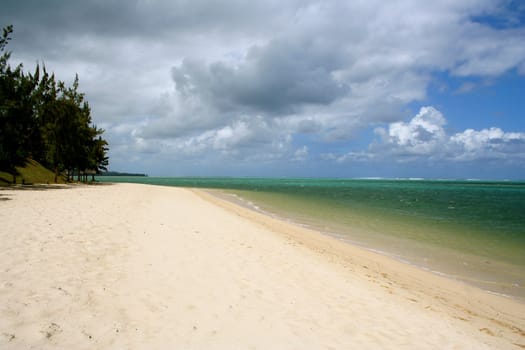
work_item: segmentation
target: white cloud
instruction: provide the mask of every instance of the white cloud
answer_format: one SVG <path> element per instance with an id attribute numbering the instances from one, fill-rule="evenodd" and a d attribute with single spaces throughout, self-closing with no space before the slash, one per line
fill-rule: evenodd
<path id="1" fill-rule="evenodd" d="M 505 132 L 499 128 L 493 127 L 489 129 L 484 129 L 477 131 L 469 128 L 461 133 L 454 134 L 450 139 L 451 146 L 456 148 L 456 152 L 452 159 L 456 160 L 466 161 L 475 160 L 495 160 L 502 159 L 504 160 L 509 158 L 513 161 L 525 162 L 525 133 L 519 132 Z"/>
<path id="2" fill-rule="evenodd" d="M 254 43 L 239 48 L 235 59 L 213 56 L 205 60 L 190 55 L 172 68 L 176 92 L 173 97 L 176 107 L 166 113 L 143 132 L 146 137 L 177 137 L 182 133 L 190 134 L 229 125 L 243 115 L 256 115 L 268 120 L 277 118 L 294 134 L 309 126 L 323 141 L 352 140 L 356 133 L 372 124 L 399 120 L 407 103 L 423 100 L 433 71 L 445 71 L 462 76 L 499 74 L 519 65 L 525 58 L 525 52 L 516 43 L 524 35 L 521 29 L 498 30 L 472 21 L 472 16 L 496 10 L 496 6 L 489 0 L 457 2 L 441 2 L 423 5 L 416 1 L 349 3 L 313 1 L 297 8 L 289 27 L 281 22 L 283 30 Z M 272 129 L 278 139 L 282 130 Z M 282 3 L 287 9 L 290 3 Z"/>
<path id="3" fill-rule="evenodd" d="M 381 139 L 371 144 L 367 152 L 352 152 L 334 157 L 337 162 L 373 160 L 381 161 L 386 160 L 402 162 L 427 160 L 436 161 L 478 161 L 485 160 L 507 162 L 525 162 L 525 132 L 507 132 L 495 127 L 478 130 L 468 129 L 460 133 L 448 134 L 445 128 L 447 122 L 442 113 L 433 107 L 422 107 L 417 115 L 407 122 L 397 122 L 389 124 L 387 128 L 376 128 L 376 133 Z"/>
<path id="4" fill-rule="evenodd" d="M 342 155 L 336 155 L 331 153 L 322 155 L 325 160 L 334 160 L 338 163 L 352 162 L 356 162 L 370 161 L 377 157 L 372 153 L 364 151 L 360 151 L 356 152 L 352 151 Z"/>
<path id="5" fill-rule="evenodd" d="M 28 69 L 41 60 L 63 80 L 72 79 L 75 72 L 79 72 L 81 87 L 91 104 L 95 123 L 105 126 L 111 146 L 112 161 L 126 162 L 126 150 L 146 159 L 153 153 L 176 159 L 211 154 L 220 159 L 305 159 L 322 152 L 310 145 L 297 149 L 292 146 L 297 136 L 307 134 L 319 144 L 353 141 L 363 129 L 388 124 L 387 128 L 377 129 L 382 138 L 368 150 L 333 156 L 340 161 L 377 159 L 382 151 L 406 160 L 425 156 L 451 159 L 457 150 L 456 160 L 510 154 L 510 150 L 521 150 L 520 138 L 484 138 L 476 133 L 491 133 L 483 130 L 447 135 L 446 121 L 439 111 L 429 107 L 409 122 L 401 122 L 407 105 L 424 101 L 435 74 L 454 75 L 461 85 L 457 92 L 468 93 L 474 86 L 468 82 L 490 79 L 515 70 L 520 74 L 525 73 L 525 27 L 505 10 L 505 1 L 481 0 L 443 1 L 396 0 L 342 1 L 298 0 L 250 2 L 235 0 L 77 2 L 58 1 L 32 2 L 3 1 L 0 22 L 15 24 L 15 34 L 10 46 L 13 62 L 23 61 Z M 504 16 L 509 24 L 502 28 L 477 20 L 481 16 Z M 483 139 L 483 153 L 469 149 L 476 139 Z"/>
<path id="6" fill-rule="evenodd" d="M 455 64 L 451 70 L 454 74 L 461 76 L 470 76 L 474 75 L 483 76 L 495 76 L 506 72 L 512 67 L 517 67 L 523 63 L 525 55 L 525 48 L 522 42 L 525 35 L 525 30 L 522 28 L 497 31 L 477 24 L 470 24 L 462 29 L 466 32 L 464 38 L 468 38 L 469 42 L 461 41 L 462 46 L 458 51 Z"/>
<path id="7" fill-rule="evenodd" d="M 472 91 L 477 87 L 476 84 L 475 84 L 471 82 L 466 82 L 462 84 L 461 85 L 455 92 L 455 93 L 460 94 L 464 94 L 468 93 Z"/>
<path id="8" fill-rule="evenodd" d="M 417 115 L 409 123 L 399 122 L 393 123 L 389 125 L 388 130 L 378 129 L 376 132 L 382 136 L 387 144 L 392 145 L 403 151 L 403 153 L 418 155 L 421 154 L 432 154 L 436 149 L 441 147 L 446 138 L 444 127 L 447 121 L 439 111 L 432 107 L 423 107 Z"/>
<path id="9" fill-rule="evenodd" d="M 308 148 L 306 145 L 304 145 L 298 149 L 294 152 L 293 157 L 292 159 L 295 161 L 303 161 L 307 159 L 309 153 Z"/>

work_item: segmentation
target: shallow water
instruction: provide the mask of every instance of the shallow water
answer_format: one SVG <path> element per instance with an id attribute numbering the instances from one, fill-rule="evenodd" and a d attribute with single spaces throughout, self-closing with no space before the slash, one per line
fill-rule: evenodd
<path id="1" fill-rule="evenodd" d="M 222 189 L 257 209 L 313 228 L 342 239 L 385 254 L 432 271 L 475 285 L 487 290 L 525 300 L 525 182 L 442 181 L 315 179 L 212 178 L 157 178 L 109 177 L 100 179 L 107 181 L 137 182 L 163 185 Z"/>

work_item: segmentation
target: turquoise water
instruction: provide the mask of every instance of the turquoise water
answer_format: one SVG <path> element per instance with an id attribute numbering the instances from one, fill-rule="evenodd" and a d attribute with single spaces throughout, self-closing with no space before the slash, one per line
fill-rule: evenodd
<path id="1" fill-rule="evenodd" d="M 414 180 L 295 179 L 239 178 L 166 178 L 144 177 L 100 177 L 101 181 L 146 183 L 160 185 L 219 189 L 236 196 L 231 198 L 266 212 L 313 228 L 347 241 L 375 250 L 429 270 L 478 286 L 487 290 L 525 300 L 525 182 L 438 181 Z"/>

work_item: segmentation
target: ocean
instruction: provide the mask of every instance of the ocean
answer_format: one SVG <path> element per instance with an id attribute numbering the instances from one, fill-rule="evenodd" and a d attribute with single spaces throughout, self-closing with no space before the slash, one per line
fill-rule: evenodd
<path id="1" fill-rule="evenodd" d="M 401 179 L 328 179 L 228 178 L 98 177 L 98 181 L 113 182 L 130 182 L 160 185 L 202 188 L 219 190 L 222 197 L 276 217 L 314 229 L 342 240 L 439 274 L 482 288 L 490 292 L 504 295 L 525 301 L 525 182 L 497 181 L 476 181 Z"/>

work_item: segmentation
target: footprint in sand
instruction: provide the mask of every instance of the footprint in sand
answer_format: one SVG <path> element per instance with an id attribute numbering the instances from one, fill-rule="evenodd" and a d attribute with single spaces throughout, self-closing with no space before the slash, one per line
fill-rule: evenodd
<path id="1" fill-rule="evenodd" d="M 52 323 L 44 330 L 40 332 L 44 334 L 45 334 L 47 339 L 51 339 L 54 335 L 61 333 L 62 331 L 61 327 L 57 324 L 56 323 Z"/>
<path id="2" fill-rule="evenodd" d="M 478 330 L 482 332 L 483 332 L 491 336 L 494 336 L 495 335 L 492 331 L 487 328 L 482 328 Z"/>
<path id="3" fill-rule="evenodd" d="M 3 333 L 3 334 L 7 339 L 8 342 L 10 342 L 14 340 L 16 338 L 14 334 L 7 333 Z"/>

